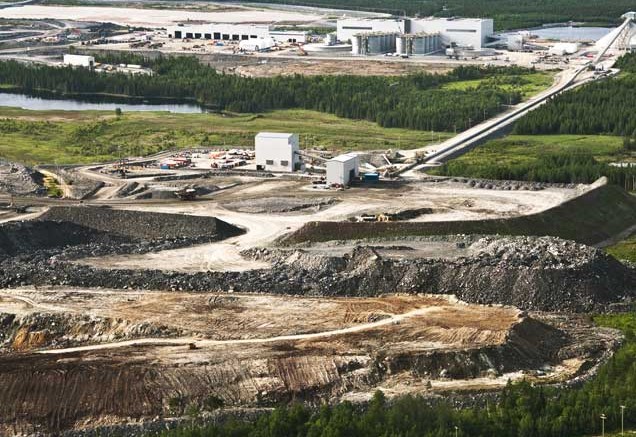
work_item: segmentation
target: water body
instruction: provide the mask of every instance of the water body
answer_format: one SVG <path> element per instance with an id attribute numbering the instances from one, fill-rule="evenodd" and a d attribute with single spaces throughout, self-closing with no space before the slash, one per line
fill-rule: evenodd
<path id="1" fill-rule="evenodd" d="M 614 28 L 598 27 L 585 27 L 563 26 L 552 26 L 554 27 L 549 27 L 526 30 L 522 30 L 506 33 L 503 35 L 513 35 L 521 33 L 530 33 L 531 35 L 535 35 L 543 39 L 548 39 L 566 42 L 598 41 L 599 40 L 611 32 Z"/>
<path id="2" fill-rule="evenodd" d="M 128 99 L 122 100 L 110 98 L 95 97 L 87 98 L 56 98 L 49 96 L 34 96 L 18 93 L 0 92 L 0 106 L 19 108 L 29 110 L 53 110 L 76 111 L 98 110 L 103 111 L 114 111 L 119 107 L 123 112 L 132 111 L 163 111 L 173 113 L 200 113 L 209 112 L 204 108 L 195 104 L 162 101 L 142 100 L 137 101 Z"/>

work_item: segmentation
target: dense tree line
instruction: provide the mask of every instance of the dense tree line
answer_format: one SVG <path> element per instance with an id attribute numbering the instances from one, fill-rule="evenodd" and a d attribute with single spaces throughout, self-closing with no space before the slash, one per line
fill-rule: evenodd
<path id="1" fill-rule="evenodd" d="M 455 81 L 490 78 L 499 76 L 522 75 L 532 71 L 527 69 L 494 67 L 460 67 L 445 75 L 419 74 L 397 77 L 359 76 L 283 76 L 268 78 L 247 78 L 219 73 L 191 57 L 179 57 L 147 61 L 155 72 L 153 76 L 97 73 L 80 68 L 60 68 L 45 66 L 30 66 L 14 62 L 0 62 L 0 83 L 17 87 L 27 93 L 45 90 L 63 95 L 99 94 L 190 99 L 215 108 L 232 112 L 255 113 L 278 109 L 311 109 L 353 119 L 362 119 L 375 122 L 384 127 L 400 127 L 421 130 L 450 131 L 463 129 L 501 111 L 505 105 L 519 102 L 522 94 L 509 88 L 497 86 L 495 82 L 469 90 L 443 89 L 441 85 Z"/>
<path id="2" fill-rule="evenodd" d="M 446 176 L 459 176 L 498 180 L 511 180 L 556 183 L 591 183 L 603 176 L 607 177 L 610 183 L 618 185 L 630 191 L 636 190 L 636 167 L 621 167 L 613 166 L 597 161 L 591 154 L 579 152 L 575 153 L 562 152 L 539 156 L 535 161 L 527 162 L 501 164 L 496 162 L 475 164 L 467 160 L 458 159 L 451 161 L 436 169 L 435 174 Z M 635 147 L 635 141 L 626 138 L 627 147 Z"/>
<path id="3" fill-rule="evenodd" d="M 565 93 L 553 98 L 550 102 L 531 112 L 516 123 L 515 133 L 524 134 L 606 134 L 626 136 L 636 136 L 636 95 L 634 91 L 636 84 L 636 54 L 629 54 L 624 56 L 616 65 L 626 73 L 617 78 L 599 81 L 584 86 L 579 89 Z"/>
<path id="4" fill-rule="evenodd" d="M 495 18 L 496 29 L 510 29 L 537 26 L 548 23 L 559 23 L 571 21 L 589 22 L 607 25 L 619 23 L 621 14 L 636 9 L 636 1 L 632 0 L 526 0 L 522 1 L 516 0 L 396 0 L 389 2 L 382 0 L 350 0 L 346 2 L 338 2 L 334 0 L 255 0 L 261 2 L 306 5 L 324 7 L 364 10 L 390 13 L 398 15 L 406 14 L 410 16 L 445 16 L 486 17 Z"/>
<path id="5" fill-rule="evenodd" d="M 604 316 L 603 321 L 623 329 L 626 334 L 626 344 L 600 370 L 596 377 L 579 388 L 568 389 L 538 386 L 525 382 L 506 385 L 498 402 L 480 407 L 457 409 L 444 402 L 431 405 L 425 398 L 406 396 L 389 403 L 381 393 L 377 393 L 365 409 L 347 402 L 333 406 L 325 406 L 315 412 L 299 405 L 279 408 L 252 423 L 236 422 L 202 428 L 188 427 L 165 433 L 164 437 L 416 437 L 454 437 L 456 428 L 459 437 L 573 437 L 600 433 L 600 414 L 606 414 L 606 431 L 620 429 L 620 405 L 626 405 L 625 424 L 627 428 L 636 424 L 636 315 Z M 189 414 L 198 415 L 199 409 L 191 406 Z"/>

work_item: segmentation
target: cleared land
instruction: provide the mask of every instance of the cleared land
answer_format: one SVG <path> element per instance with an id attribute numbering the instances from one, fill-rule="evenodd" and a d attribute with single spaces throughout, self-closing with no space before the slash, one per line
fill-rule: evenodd
<path id="1" fill-rule="evenodd" d="M 502 387 L 508 380 L 526 376 L 549 381 L 572 377 L 586 363 L 596 361 L 596 352 L 573 353 L 561 331 L 521 314 L 517 309 L 463 304 L 438 296 L 386 296 L 379 298 L 291 298 L 287 297 L 90 290 L 65 288 L 39 289 L 24 288 L 1 291 L 0 307 L 16 316 L 3 333 L 6 339 L 0 362 L 0 430 L 32 431 L 37 425 L 53 431 L 88 423 L 105 425 L 131 418 L 149 418 L 159 415 L 183 415 L 186 405 L 199 405 L 203 408 L 234 407 L 267 407 L 292 399 L 312 401 L 323 399 L 368 399 L 377 387 L 390 394 Z M 597 332 L 582 325 L 585 334 L 603 343 Z M 555 358 L 559 350 L 564 350 L 563 358 Z M 476 378 L 469 385 L 465 379 Z"/>
<path id="2" fill-rule="evenodd" d="M 94 22 L 109 22 L 125 26 L 137 26 L 160 27 L 191 20 L 224 23 L 251 23 L 258 22 L 269 23 L 273 22 L 292 23 L 309 23 L 320 20 L 322 16 L 318 14 L 304 13 L 253 8 L 237 8 L 232 10 L 213 12 L 155 9 L 141 9 L 110 7 L 82 6 L 51 6 L 28 5 L 19 7 L 0 9 L 0 18 L 55 19 Z"/>
<path id="3" fill-rule="evenodd" d="M 250 114 L 234 115 L 210 114 L 174 114 L 162 112 L 143 112 L 125 113 L 119 120 L 113 112 L 85 111 L 32 111 L 9 108 L 0 108 L 0 156 L 9 160 L 28 163 L 88 163 L 117 159 L 119 146 L 123 155 L 144 155 L 171 148 L 228 146 L 233 147 L 253 146 L 254 134 L 267 130 L 299 132 L 304 147 L 322 147 L 331 150 L 409 149 L 432 143 L 431 133 L 397 128 L 382 128 L 372 122 L 349 120 L 313 111 L 297 110 L 275 111 L 257 115 Z M 435 133 L 433 140 L 449 138 L 449 133 Z"/>

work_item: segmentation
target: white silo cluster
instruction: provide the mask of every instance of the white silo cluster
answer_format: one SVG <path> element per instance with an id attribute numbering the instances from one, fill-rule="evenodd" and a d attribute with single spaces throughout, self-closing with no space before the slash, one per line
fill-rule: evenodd
<path id="1" fill-rule="evenodd" d="M 438 33 L 420 33 L 416 34 L 407 34 L 398 36 L 396 40 L 396 53 L 409 56 L 412 55 L 425 55 L 437 52 L 442 48 L 441 35 Z"/>
<path id="2" fill-rule="evenodd" d="M 352 37 L 352 54 L 359 55 L 392 53 L 396 51 L 396 40 L 399 36 L 399 33 L 389 32 L 375 32 L 371 33 L 363 33 L 357 34 Z"/>

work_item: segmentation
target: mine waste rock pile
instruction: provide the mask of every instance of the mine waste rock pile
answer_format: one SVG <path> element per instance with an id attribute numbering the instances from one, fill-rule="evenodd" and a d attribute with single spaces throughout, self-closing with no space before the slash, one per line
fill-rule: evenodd
<path id="1" fill-rule="evenodd" d="M 0 193 L 5 193 L 11 195 L 42 195 L 47 192 L 42 183 L 43 175 L 34 170 L 21 164 L 0 160 Z"/>
<path id="2" fill-rule="evenodd" d="M 256 249 L 244 255 L 273 262 L 272 272 L 279 272 L 275 280 L 287 283 L 292 282 L 306 294 L 349 295 L 373 295 L 388 292 L 423 292 L 455 295 L 466 302 L 488 304 L 506 304 L 529 310 L 582 312 L 631 301 L 636 291 L 636 274 L 633 270 L 598 249 L 553 237 L 484 237 L 472 243 L 459 242 L 453 243 L 463 248 L 450 257 L 436 256 L 418 257 L 418 252 L 406 241 L 400 246 L 356 246 L 340 256 L 325 255 L 326 252 L 311 249 L 275 250 Z"/>
<path id="3" fill-rule="evenodd" d="M 0 258 L 5 257 L 9 261 L 25 260 L 64 259 L 110 254 L 139 253 L 162 250 L 221 240 L 242 234 L 243 230 L 215 218 L 172 214 L 118 210 L 101 207 L 53 207 L 33 221 L 11 222 L 0 225 Z"/>
<path id="4" fill-rule="evenodd" d="M 254 248 L 241 252 L 244 258 L 268 262 L 272 267 L 238 272 L 216 271 L 181 273 L 163 270 L 107 270 L 69 262 L 82 257 L 154 251 L 216 241 L 241 234 L 242 230 L 215 218 L 83 207 L 53 208 L 34 222 L 14 223 L 0 226 L 0 287 L 31 285 L 58 285 L 176 291 L 233 291 L 315 296 L 376 296 L 385 293 L 429 293 L 454 295 L 469 303 L 512 305 L 525 310 L 580 312 L 617 309 L 630 303 L 636 291 L 636 274 L 634 270 L 595 248 L 553 237 L 425 237 L 387 242 L 323 243 L 293 248 Z"/>

